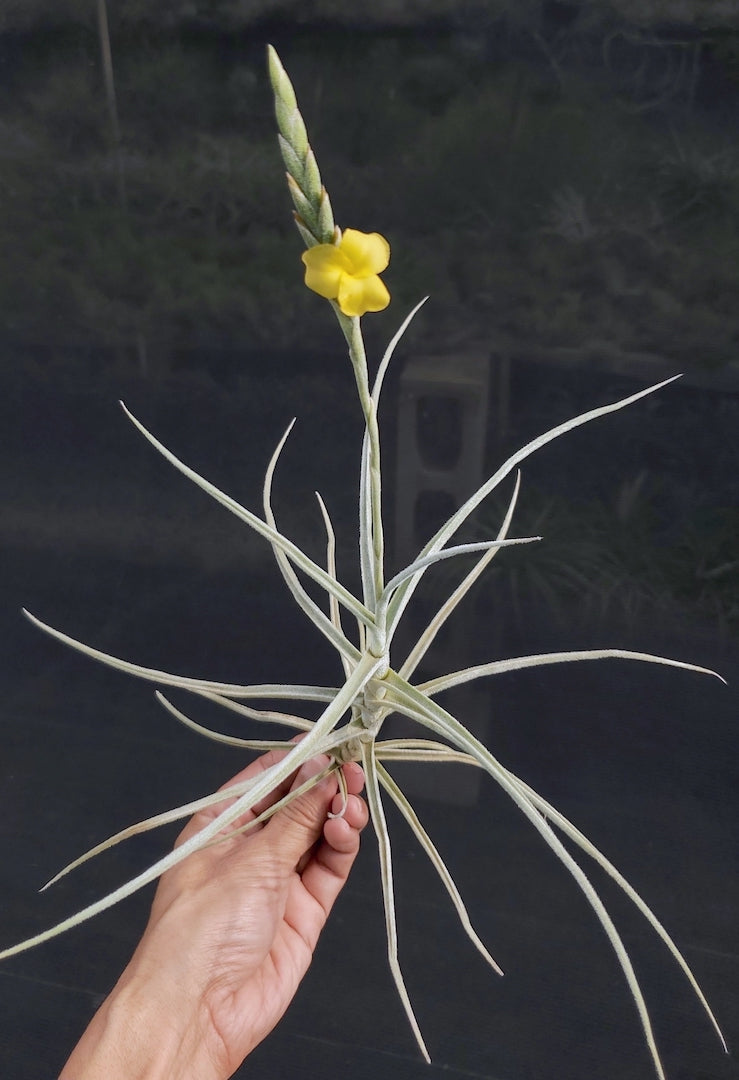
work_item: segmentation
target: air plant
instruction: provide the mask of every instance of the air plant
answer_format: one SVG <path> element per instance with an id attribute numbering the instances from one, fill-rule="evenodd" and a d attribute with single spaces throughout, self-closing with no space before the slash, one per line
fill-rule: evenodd
<path id="1" fill-rule="evenodd" d="M 708 669 L 660 656 L 617 649 L 559 652 L 496 660 L 414 683 L 413 674 L 443 625 L 502 547 L 536 541 L 539 537 L 508 537 L 520 487 L 519 463 L 555 439 L 592 420 L 629 406 L 666 385 L 671 379 L 557 425 L 513 454 L 435 533 L 411 563 L 385 581 L 378 412 L 383 381 L 394 350 L 424 300 L 410 312 L 389 344 L 371 383 L 359 319 L 367 312 L 384 309 L 391 299 L 379 276 L 389 261 L 389 245 L 381 235 L 337 228 L 289 79 L 275 51 L 269 47 L 269 71 L 275 99 L 279 141 L 298 228 L 307 248 L 303 255 L 306 285 L 330 301 L 348 347 L 364 421 L 359 494 L 359 553 L 362 599 L 341 584 L 336 571 L 334 529 L 320 494 L 318 501 L 326 532 L 326 563 L 319 566 L 278 529 L 271 501 L 273 478 L 291 423 L 270 459 L 263 486 L 263 518 L 241 505 L 182 462 L 123 407 L 137 429 L 172 465 L 269 543 L 284 580 L 299 608 L 337 651 L 344 677 L 336 686 L 286 684 L 237 685 L 167 673 L 111 656 L 70 637 L 26 613 L 32 622 L 62 642 L 101 662 L 162 687 L 172 687 L 218 704 L 236 715 L 289 731 L 283 738 L 248 740 L 219 733 L 188 717 L 157 689 L 157 700 L 183 723 L 211 739 L 249 750 L 282 749 L 286 755 L 257 777 L 142 821 L 105 840 L 63 869 L 48 885 L 94 856 L 129 837 L 226 801 L 232 804 L 195 836 L 111 893 L 49 929 L 0 953 L 0 959 L 33 947 L 96 915 L 149 883 L 194 852 L 231 834 L 241 816 L 316 754 L 328 754 L 330 763 L 323 772 L 267 809 L 252 825 L 263 820 L 331 771 L 342 781 L 341 763 L 358 760 L 364 768 L 367 798 L 378 845 L 390 969 L 423 1058 L 430 1060 L 399 966 L 391 849 L 383 806 L 385 796 L 399 808 L 447 890 L 469 939 L 496 972 L 502 972 L 472 926 L 465 905 L 442 858 L 387 766 L 395 762 L 453 762 L 481 768 L 501 786 L 577 882 L 608 936 L 631 992 L 657 1075 L 665 1078 L 645 1001 L 626 948 L 598 893 L 561 837 L 604 869 L 640 911 L 680 965 L 726 1050 L 718 1024 L 684 957 L 650 908 L 613 865 L 562 813 L 496 759 L 493 753 L 435 699 L 444 689 L 499 673 L 543 665 L 612 658 L 650 662 L 713 675 Z M 401 663 L 391 664 L 393 641 L 405 610 L 424 574 L 439 561 L 476 553 L 476 563 L 435 614 Z M 489 494 L 515 473 L 512 494 L 495 540 L 449 546 L 457 531 Z M 393 712 L 410 719 L 421 729 L 418 738 L 381 739 L 383 724 Z M 320 703 L 323 710 L 315 721 L 294 713 L 254 707 L 254 702 Z M 301 574 L 320 586 L 327 595 L 327 611 L 305 589 Z M 353 636 L 344 629 L 347 616 L 357 625 Z"/>

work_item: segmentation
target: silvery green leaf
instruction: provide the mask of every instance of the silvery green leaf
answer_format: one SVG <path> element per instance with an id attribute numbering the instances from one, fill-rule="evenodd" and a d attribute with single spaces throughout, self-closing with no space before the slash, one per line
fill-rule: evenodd
<path id="1" fill-rule="evenodd" d="M 344 635 L 333 619 L 327 617 L 302 586 L 288 558 L 280 547 L 273 543 L 272 550 L 283 578 L 298 605 L 314 624 L 334 646 L 345 659 L 356 660 L 359 655 L 358 651 Z M 263 487 L 263 505 L 266 523 L 275 530 L 276 524 L 271 504 L 271 495 L 273 476 L 280 454 L 295 423 L 294 418 L 286 429 L 271 458 L 266 471 Z M 336 594 L 330 591 L 328 596 L 332 602 L 338 605 Z M 332 583 L 338 586 L 335 574 L 328 573 Z"/>
<path id="2" fill-rule="evenodd" d="M 91 647 L 46 624 L 23 608 L 24 615 L 35 625 L 51 636 L 90 657 L 116 669 L 154 683 L 171 686 L 197 693 L 201 692 L 236 698 L 270 698 L 321 701 L 332 701 L 336 692 L 334 688 L 287 684 L 260 684 L 248 686 L 197 679 L 175 675 L 156 669 L 149 668 L 126 661 Z"/>
<path id="3" fill-rule="evenodd" d="M 386 585 L 383 594 L 378 601 L 378 610 L 388 606 L 394 593 L 404 581 L 416 575 L 421 576 L 428 567 L 446 559 L 462 555 L 476 553 L 482 551 L 488 552 L 504 547 L 532 543 L 542 539 L 538 536 L 509 539 L 500 539 L 470 543 L 444 549 L 425 556 L 416 560 L 393 577 Z"/>
<path id="4" fill-rule="evenodd" d="M 626 659 L 668 666 L 714 676 L 725 683 L 725 679 L 713 670 L 689 663 L 651 654 L 619 649 L 599 649 L 542 654 L 496 661 L 486 664 L 473 666 L 417 685 L 420 691 L 431 696 L 453 687 L 479 678 L 532 667 L 562 663 L 606 659 Z"/>
<path id="5" fill-rule="evenodd" d="M 327 537 L 326 564 L 327 571 L 333 580 L 337 580 L 336 561 L 336 542 L 335 533 L 328 510 L 320 493 L 316 491 L 315 493 L 323 519 Z M 329 595 L 329 615 L 331 623 L 342 638 L 346 640 L 343 630 L 339 605 L 334 596 Z M 339 653 L 345 677 L 348 677 L 352 669 L 352 660 L 341 651 Z"/>
<path id="6" fill-rule="evenodd" d="M 264 521 L 223 492 L 186 465 L 170 451 L 132 415 L 121 401 L 121 407 L 134 425 L 165 459 L 208 494 L 285 554 L 310 577 L 315 580 L 354 615 L 370 627 L 374 625 L 372 613 L 339 583 L 332 581 L 328 574 L 293 543 Z"/>
<path id="7" fill-rule="evenodd" d="M 408 1019 L 420 1049 L 428 1064 L 431 1060 L 412 1007 L 399 964 L 391 850 L 388 830 L 381 799 L 373 743 L 362 742 L 362 764 L 364 768 L 367 800 L 378 844 L 385 915 L 386 932 L 388 944 L 388 960 L 393 978 Z"/>
<path id="8" fill-rule="evenodd" d="M 482 574 L 500 549 L 496 547 L 485 553 L 448 598 L 441 606 L 422 633 L 399 670 L 401 677 L 409 679 L 428 650 L 443 625 Z M 501 540 L 505 539 L 511 524 L 520 488 L 521 473 L 518 469 L 513 493 L 498 535 L 496 539 Z"/>
<path id="9" fill-rule="evenodd" d="M 521 780 L 509 773 L 512 780 L 520 785 L 522 791 L 539 810 L 599 865 L 604 869 L 641 912 L 668 948 L 688 979 L 693 990 L 703 1007 L 726 1053 L 730 1052 L 716 1019 L 687 962 L 666 930 L 643 899 L 623 876 L 593 843 L 562 814 Z"/>
<path id="10" fill-rule="evenodd" d="M 175 706 L 159 691 L 155 691 L 155 696 L 162 706 L 184 726 L 209 739 L 230 746 L 262 752 L 274 749 L 283 749 L 290 746 L 285 740 L 248 740 L 216 731 L 200 724 L 189 717 L 182 711 Z"/>
<path id="11" fill-rule="evenodd" d="M 447 737 L 465 752 L 475 757 L 521 810 L 569 872 L 582 891 L 606 933 L 617 957 L 635 1004 L 656 1072 L 660 1080 L 666 1079 L 657 1048 L 647 1007 L 627 950 L 612 920 L 598 894 L 578 863 L 572 857 L 548 824 L 544 816 L 511 777 L 505 767 L 456 719 L 420 692 L 390 672 L 386 679 L 392 688 L 391 695 L 401 709 L 404 704 L 418 722 Z"/>
<path id="12" fill-rule="evenodd" d="M 408 823 L 417 839 L 436 870 L 454 905 L 463 928 L 470 940 L 486 961 L 499 975 L 504 975 L 502 970 L 487 949 L 472 926 L 466 907 L 451 875 L 443 859 L 424 828 L 407 798 L 385 768 L 378 761 L 377 770 L 380 782 L 396 804 Z"/>
<path id="13" fill-rule="evenodd" d="M 528 443 L 511 456 L 440 528 L 422 550 L 421 557 L 441 549 L 476 508 L 519 463 L 550 442 L 564 434 L 595 419 L 622 409 L 655 392 L 672 382 L 680 376 L 675 376 L 613 403 L 583 413 L 551 429 Z M 389 607 L 388 632 L 391 636 L 420 578 L 418 574 L 400 586 Z"/>
<path id="14" fill-rule="evenodd" d="M 188 688 L 188 692 L 211 701 L 247 719 L 270 723 L 280 724 L 303 731 L 310 730 L 313 725 L 313 721 L 303 717 L 272 710 L 262 710 L 253 708 L 233 699 L 201 689 Z M 324 691 L 313 699 L 326 702 L 331 701 L 338 691 L 330 688 L 312 688 Z"/>

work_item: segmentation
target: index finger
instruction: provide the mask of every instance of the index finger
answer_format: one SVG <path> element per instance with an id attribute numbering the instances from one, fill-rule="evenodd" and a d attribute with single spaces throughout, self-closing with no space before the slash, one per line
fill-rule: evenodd
<path id="1" fill-rule="evenodd" d="M 258 777 L 280 762 L 288 754 L 288 749 L 282 750 L 272 749 L 253 761 L 216 790 L 224 792 L 233 786 Z M 192 817 L 177 838 L 175 848 L 201 830 L 231 806 L 239 796 L 234 797 L 202 809 Z M 294 776 L 294 772 L 271 790 L 268 794 L 243 813 L 236 822 L 231 823 L 230 828 L 237 828 L 252 821 L 281 798 L 289 789 Z"/>

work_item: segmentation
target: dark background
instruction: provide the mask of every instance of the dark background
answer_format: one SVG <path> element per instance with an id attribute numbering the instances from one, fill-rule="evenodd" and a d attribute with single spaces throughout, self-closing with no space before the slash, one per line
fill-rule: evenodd
<path id="1" fill-rule="evenodd" d="M 3 945 L 37 932 L 118 885 L 167 850 L 175 833 L 146 836 L 96 861 L 40 897 L 36 890 L 64 863 L 123 825 L 212 790 L 243 765 L 240 753 L 199 740 L 158 707 L 150 688 L 67 651 L 22 620 L 20 606 L 88 643 L 149 666 L 228 681 L 335 682 L 337 664 L 289 599 L 263 543 L 166 465 L 124 419 L 119 397 L 177 454 L 249 507 L 260 507 L 262 472 L 288 420 L 299 415 L 276 480 L 276 509 L 282 529 L 322 558 L 322 533 L 312 491 L 320 489 L 337 524 L 342 579 L 355 586 L 354 510 L 361 431 L 350 370 L 328 307 L 305 289 L 276 142 L 263 51 L 273 41 L 291 73 L 339 225 L 384 232 L 392 245 L 389 310 L 364 320 L 372 365 L 412 304 L 432 294 L 399 351 L 385 389 L 383 425 L 387 526 L 392 551 L 396 486 L 399 422 L 411 422 L 436 461 L 455 454 L 459 419 L 450 402 L 425 400 L 408 417 L 398 409 L 405 366 L 430 352 L 448 362 L 473 353 L 490 372 L 483 471 L 546 428 L 681 370 L 683 380 L 630 409 L 566 436 L 525 465 L 516 533 L 542 532 L 542 544 L 501 554 L 427 667 L 440 674 L 459 649 L 468 663 L 540 651 L 620 645 L 716 667 L 730 686 L 692 673 L 613 661 L 506 675 L 448 703 L 479 726 L 494 753 L 578 824 L 637 887 L 684 951 L 733 1047 L 739 1043 L 737 677 L 739 673 L 739 305 L 739 145 L 739 12 L 721 3 L 376 2 L 368 12 L 346 3 L 110 2 L 107 10 L 113 81 L 107 83 L 95 0 L 4 2 L 0 13 L 0 488 L 2 698 L 0 917 Z M 608 944 L 575 886 L 495 785 L 421 767 L 407 781 L 415 806 L 448 862 L 479 931 L 508 974 L 496 981 L 465 940 L 444 895 L 404 826 L 392 816 L 403 970 L 435 1064 L 421 1063 L 387 971 L 374 838 L 371 833 L 292 1010 L 238 1075 L 277 1078 L 350 1070 L 357 1077 L 479 1077 L 488 1080 L 634 1080 L 652 1075 L 635 1012 Z M 23 1079 L 54 1075 L 129 956 L 145 921 L 149 890 L 75 931 L 0 967 L 0 1075 Z M 734 1057 L 725 1057 L 668 953 L 616 890 L 594 871 L 641 976 L 670 1080 L 720 1080 L 738 1075 Z M 508 489 L 480 510 L 468 534 L 496 531 Z M 429 576 L 428 606 L 459 579 L 446 566 Z M 433 505 L 417 521 L 421 541 L 432 530 Z"/>

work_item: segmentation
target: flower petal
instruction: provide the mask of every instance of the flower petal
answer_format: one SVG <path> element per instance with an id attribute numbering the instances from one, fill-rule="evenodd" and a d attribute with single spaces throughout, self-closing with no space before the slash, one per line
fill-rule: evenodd
<path id="1" fill-rule="evenodd" d="M 361 316 L 370 311 L 374 312 L 382 310 L 387 307 L 390 301 L 390 294 L 381 279 L 376 275 L 365 277 L 353 277 L 345 273 L 341 279 L 338 292 L 338 301 L 341 312 L 348 316 Z"/>
<path id="2" fill-rule="evenodd" d="M 390 247 L 388 241 L 378 233 L 372 233 L 368 234 L 354 229 L 345 229 L 338 249 L 346 256 L 351 264 L 350 273 L 356 277 L 367 277 L 381 273 L 387 268 L 390 257 Z"/>
<path id="3" fill-rule="evenodd" d="M 326 299 L 334 299 L 338 296 L 341 278 L 350 267 L 349 261 L 346 257 L 336 246 L 328 244 L 314 246 L 303 253 L 301 257 L 306 268 L 305 275 L 305 282 L 306 286 Z"/>

